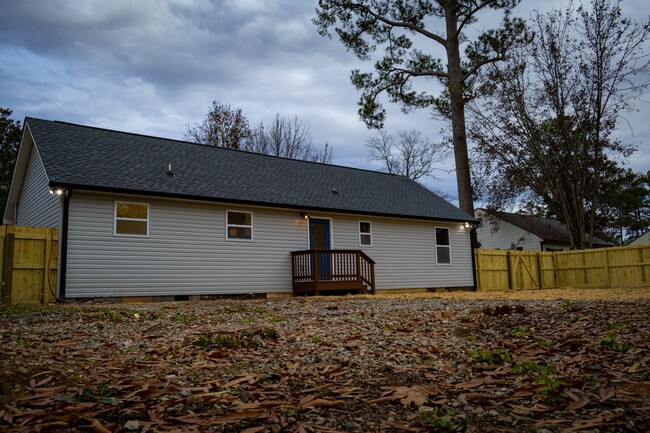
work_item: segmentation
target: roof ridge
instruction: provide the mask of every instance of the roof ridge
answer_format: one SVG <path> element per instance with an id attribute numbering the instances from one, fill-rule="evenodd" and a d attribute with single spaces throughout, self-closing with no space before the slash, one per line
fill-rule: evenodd
<path id="1" fill-rule="evenodd" d="M 135 133 L 100 127 L 80 124 L 72 122 L 56 120 L 51 120 L 28 116 L 25 116 L 25 124 L 29 118 L 38 121 L 49 122 L 83 128 L 120 134 L 129 136 L 133 136 L 161 140 L 183 144 L 199 146 L 206 148 L 211 148 L 218 149 L 222 151 L 229 151 L 285 160 L 319 165 L 361 171 L 390 176 L 401 177 L 411 180 L 407 176 L 365 168 L 354 167 L 345 165 L 290 158 L 286 157 L 261 153 L 240 149 L 235 149 L 215 146 L 183 140 L 152 135 L 140 133 Z"/>

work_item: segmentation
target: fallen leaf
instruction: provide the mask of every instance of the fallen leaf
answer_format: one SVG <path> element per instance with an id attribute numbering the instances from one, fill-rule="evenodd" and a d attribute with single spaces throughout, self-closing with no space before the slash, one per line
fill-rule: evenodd
<path id="1" fill-rule="evenodd" d="M 583 398 L 578 400 L 570 402 L 565 409 L 566 410 L 573 411 L 581 408 L 587 405 L 591 402 L 591 400 L 587 398 Z"/>
<path id="2" fill-rule="evenodd" d="M 460 389 L 468 389 L 478 387 L 482 385 L 484 383 L 485 379 L 476 379 L 471 381 L 455 384 L 455 388 Z"/>
<path id="3" fill-rule="evenodd" d="M 599 396 L 601 397 L 600 401 L 601 403 L 606 401 L 612 398 L 617 394 L 614 390 L 608 390 L 605 388 L 601 388 L 599 392 Z"/>
<path id="4" fill-rule="evenodd" d="M 241 431 L 241 433 L 257 433 L 265 430 L 265 427 L 263 426 L 256 426 L 258 427 L 253 427 L 245 429 L 246 430 Z"/>
<path id="5" fill-rule="evenodd" d="M 248 382 L 254 380 L 257 375 L 255 374 L 249 374 L 244 376 L 230 381 L 223 385 L 221 386 L 224 388 L 229 388 L 240 384 L 244 382 Z"/>
<path id="6" fill-rule="evenodd" d="M 91 421 L 91 427 L 98 433 L 112 433 L 111 431 L 104 427 L 98 419 L 94 418 Z"/>
<path id="7" fill-rule="evenodd" d="M 302 408 L 317 407 L 329 407 L 345 405 L 345 401 L 341 400 L 331 400 L 319 398 L 315 398 L 317 399 L 312 399 L 303 404 L 299 404 L 298 407 Z"/>
<path id="8" fill-rule="evenodd" d="M 237 412 L 222 416 L 211 419 L 211 422 L 218 423 L 230 423 L 248 419 L 254 419 L 260 417 L 267 412 L 263 410 L 251 410 L 249 411 Z"/>

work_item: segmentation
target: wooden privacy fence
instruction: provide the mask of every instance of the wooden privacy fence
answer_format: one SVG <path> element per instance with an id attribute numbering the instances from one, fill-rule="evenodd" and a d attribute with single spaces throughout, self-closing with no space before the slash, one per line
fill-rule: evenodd
<path id="1" fill-rule="evenodd" d="M 55 301 L 58 259 L 58 230 L 54 228 L 1 225 L 0 230 L 0 278 L 2 283 L 0 303 L 9 304 L 34 303 L 47 303 Z"/>
<path id="2" fill-rule="evenodd" d="M 544 289 L 560 287 L 577 287 L 586 288 L 609 287 L 639 287 L 650 286 L 650 245 L 635 246 L 569 251 L 545 252 L 475 249 L 477 284 L 479 291 L 497 291 L 527 289 Z"/>

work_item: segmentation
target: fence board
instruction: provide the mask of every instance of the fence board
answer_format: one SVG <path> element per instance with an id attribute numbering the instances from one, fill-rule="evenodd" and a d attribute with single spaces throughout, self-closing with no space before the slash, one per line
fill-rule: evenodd
<path id="1" fill-rule="evenodd" d="M 540 288 L 569 287 L 591 288 L 602 287 L 639 287 L 650 286 L 650 245 L 633 246 L 571 251 L 543 252 L 493 250 L 475 249 L 478 290 L 510 290 Z"/>
<path id="2" fill-rule="evenodd" d="M 48 303 L 56 300 L 56 279 L 58 263 L 58 231 L 53 228 L 17 226 L 7 225 L 9 226 L 0 226 L 0 263 L 0 275 L 2 283 L 2 296 L 0 302 L 9 304 L 30 303 Z"/>
<path id="3" fill-rule="evenodd" d="M 498 250 L 490 250 L 476 249 L 477 256 L 476 263 L 477 270 L 481 270 L 477 274 L 477 281 L 482 290 L 502 291 L 510 289 L 509 265 L 508 258 L 508 251 Z"/>

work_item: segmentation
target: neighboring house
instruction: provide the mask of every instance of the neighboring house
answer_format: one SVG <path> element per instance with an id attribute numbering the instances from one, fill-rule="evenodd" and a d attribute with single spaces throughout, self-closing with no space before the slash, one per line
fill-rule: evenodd
<path id="1" fill-rule="evenodd" d="M 568 250 L 570 246 L 566 226 L 554 219 L 542 218 L 533 216 L 502 212 L 489 212 L 484 209 L 477 209 L 475 215 L 482 222 L 477 229 L 477 238 L 482 248 L 491 249 L 508 249 L 538 251 L 555 251 Z M 593 248 L 612 246 L 612 244 L 594 237 Z"/>
<path id="2" fill-rule="evenodd" d="M 291 252 L 302 250 L 360 251 L 373 260 L 377 289 L 474 287 L 470 231 L 466 227 L 476 220 L 420 185 L 403 176 L 269 156 L 35 118 L 26 118 L 15 171 L 4 216 L 4 224 L 58 227 L 60 243 L 58 296 L 65 298 L 290 293 L 296 272 L 308 272 L 314 261 L 292 262 Z M 340 264 L 333 255 L 319 266 L 332 274 Z"/>
<path id="3" fill-rule="evenodd" d="M 633 245 L 650 245 L 650 230 L 649 230 L 644 233 L 629 243 L 628 245 L 632 246 Z"/>

